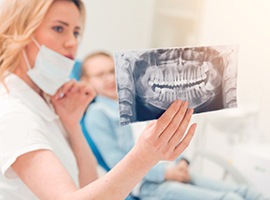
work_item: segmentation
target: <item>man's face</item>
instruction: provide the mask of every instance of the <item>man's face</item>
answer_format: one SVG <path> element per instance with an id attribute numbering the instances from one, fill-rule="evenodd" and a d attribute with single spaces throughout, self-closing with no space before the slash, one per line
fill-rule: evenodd
<path id="1" fill-rule="evenodd" d="M 114 99 L 117 99 L 116 84 L 115 82 L 114 65 L 112 58 L 102 55 L 101 55 L 88 59 L 85 63 L 85 67 L 87 76 L 89 81 L 95 89 L 98 95 L 100 95 Z"/>

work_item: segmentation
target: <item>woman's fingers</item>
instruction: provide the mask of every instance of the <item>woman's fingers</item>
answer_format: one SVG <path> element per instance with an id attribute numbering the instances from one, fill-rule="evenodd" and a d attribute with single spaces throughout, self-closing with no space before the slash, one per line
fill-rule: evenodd
<path id="1" fill-rule="evenodd" d="M 66 96 L 66 95 L 72 88 L 73 87 L 75 86 L 77 82 L 75 80 L 71 80 L 67 82 L 62 86 L 62 87 L 58 89 L 57 93 L 52 97 L 54 100 L 58 100 L 65 96 Z"/>
<path id="2" fill-rule="evenodd" d="M 168 126 L 171 122 L 172 120 L 179 110 L 182 103 L 182 101 L 181 100 L 177 100 L 173 102 L 168 109 L 168 110 L 165 111 L 156 122 L 156 131 L 159 133 L 155 136 L 160 137 L 163 132 Z"/>
<path id="3" fill-rule="evenodd" d="M 170 137 L 169 143 L 173 144 L 172 145 L 176 146 L 182 138 L 183 136 L 186 131 L 191 119 L 193 113 L 193 109 L 187 109 L 185 113 L 182 120 L 180 121 L 180 125 L 178 127 L 175 131 L 171 138 Z"/>
<path id="4" fill-rule="evenodd" d="M 180 107 L 177 112 L 171 120 L 169 124 L 166 128 L 166 129 L 168 132 L 168 134 L 162 134 L 160 135 L 160 139 L 165 142 L 168 142 L 171 138 L 174 133 L 179 129 L 179 126 L 185 116 L 188 106 L 188 102 L 182 102 L 180 106 Z"/>
<path id="5" fill-rule="evenodd" d="M 81 97 L 86 97 L 86 99 L 92 100 L 96 95 L 96 93 L 92 86 L 92 85 L 84 83 L 85 82 L 78 82 L 74 80 L 70 80 L 62 86 L 52 98 L 54 98 L 54 100 L 58 100 L 64 97 L 64 96 L 68 96 L 73 93 L 81 94 L 83 96 Z M 79 97 L 78 95 L 77 97 Z"/>
<path id="6" fill-rule="evenodd" d="M 83 89 L 85 90 L 83 91 L 86 96 L 86 98 L 92 101 L 93 99 L 97 94 L 95 90 L 92 85 L 88 84 L 85 85 L 87 86 Z"/>
<path id="7" fill-rule="evenodd" d="M 179 142 L 177 146 L 176 146 L 174 151 L 176 156 L 175 158 L 185 150 L 189 144 L 195 132 L 195 131 L 197 124 L 192 124 L 189 129 L 187 133 L 181 141 L 182 142 Z"/>
<path id="8" fill-rule="evenodd" d="M 157 148 L 161 154 L 165 159 L 174 160 L 178 155 L 184 151 L 190 142 L 194 134 L 196 127 L 195 123 L 189 128 L 187 134 L 184 136 L 190 122 L 193 113 L 193 109 L 188 109 L 188 103 L 179 101 L 171 105 L 169 109 L 164 113 L 168 113 L 166 115 L 162 115 L 158 121 L 160 124 L 157 123 L 154 130 L 161 130 L 157 133 L 158 137 L 156 140 Z"/>
<path id="9" fill-rule="evenodd" d="M 77 82 L 77 83 L 71 90 L 71 92 L 78 92 L 83 94 L 84 95 L 89 96 L 87 95 L 95 96 L 96 94 L 95 90 L 94 89 L 91 84 L 83 82 Z"/>

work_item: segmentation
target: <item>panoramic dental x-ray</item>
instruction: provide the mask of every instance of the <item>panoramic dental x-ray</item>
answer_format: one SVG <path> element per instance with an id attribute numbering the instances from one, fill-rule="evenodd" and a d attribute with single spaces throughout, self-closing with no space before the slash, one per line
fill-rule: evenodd
<path id="1" fill-rule="evenodd" d="M 194 109 L 194 113 L 198 113 L 237 107 L 237 97 L 236 93 L 237 85 L 237 66 L 238 46 L 234 45 L 223 45 L 221 46 L 189 47 L 179 48 L 172 48 L 119 52 L 114 55 L 119 104 L 120 120 L 120 125 L 125 125 L 131 122 L 151 120 L 159 118 L 174 100 L 178 99 L 189 102 L 189 107 Z"/>

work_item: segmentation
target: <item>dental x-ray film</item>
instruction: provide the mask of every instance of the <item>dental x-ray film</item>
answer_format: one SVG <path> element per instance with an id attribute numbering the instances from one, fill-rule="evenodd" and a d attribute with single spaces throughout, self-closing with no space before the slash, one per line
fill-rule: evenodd
<path id="1" fill-rule="evenodd" d="M 133 122 L 151 120 L 159 118 L 174 100 L 178 99 L 189 102 L 189 107 L 194 109 L 194 113 L 199 113 L 237 107 L 237 67 L 238 45 L 221 45 L 219 46 L 209 46 L 174 48 L 168 48 L 144 50 L 135 50 L 120 52 L 114 54 L 116 76 L 120 119 L 120 124 L 125 125 Z"/>

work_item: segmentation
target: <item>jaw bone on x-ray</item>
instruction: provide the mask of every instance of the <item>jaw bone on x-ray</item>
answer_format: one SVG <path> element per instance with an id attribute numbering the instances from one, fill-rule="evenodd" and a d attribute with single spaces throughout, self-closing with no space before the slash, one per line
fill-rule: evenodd
<path id="1" fill-rule="evenodd" d="M 198 113 L 228 108 L 237 107 L 236 89 L 237 65 L 238 46 L 226 45 L 223 46 L 171 48 L 121 52 L 114 55 L 115 60 L 120 118 L 120 124 L 125 125 L 131 122 L 151 120 L 160 117 L 173 101 L 177 99 L 189 102 L 189 107 L 194 108 L 194 112 Z"/>

